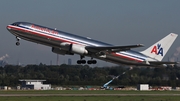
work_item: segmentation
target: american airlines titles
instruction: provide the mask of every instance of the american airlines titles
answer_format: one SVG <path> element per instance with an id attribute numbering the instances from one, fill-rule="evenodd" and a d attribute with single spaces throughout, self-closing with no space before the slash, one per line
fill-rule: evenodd
<path id="1" fill-rule="evenodd" d="M 44 32 L 51 34 L 58 34 L 58 32 L 54 30 L 51 30 L 47 28 L 43 28 L 35 25 L 31 25 L 31 28 Z"/>

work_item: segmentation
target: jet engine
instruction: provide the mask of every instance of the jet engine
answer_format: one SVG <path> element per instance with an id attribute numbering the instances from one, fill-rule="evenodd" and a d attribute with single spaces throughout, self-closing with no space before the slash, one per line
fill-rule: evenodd
<path id="1" fill-rule="evenodd" d="M 60 43 L 60 47 L 62 48 L 54 48 L 53 46 L 52 51 L 52 52 L 64 55 L 66 54 L 70 54 L 70 55 L 74 53 L 80 54 L 81 55 L 88 54 L 88 52 L 85 48 L 85 46 L 76 44 L 72 44 L 67 42 L 62 42 L 64 43 Z"/>
<path id="2" fill-rule="evenodd" d="M 70 50 L 74 53 L 81 54 L 81 55 L 86 54 L 88 54 L 88 51 L 84 48 L 86 47 L 81 45 L 75 44 L 71 44 L 71 46 Z"/>
<path id="3" fill-rule="evenodd" d="M 69 55 L 73 55 L 75 54 L 65 50 L 63 50 L 60 48 L 58 48 L 52 47 L 52 52 L 63 55 L 67 55 L 65 54 Z"/>

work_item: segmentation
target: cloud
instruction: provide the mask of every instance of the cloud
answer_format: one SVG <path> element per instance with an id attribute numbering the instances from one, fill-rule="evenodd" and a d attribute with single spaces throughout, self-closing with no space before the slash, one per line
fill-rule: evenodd
<path id="1" fill-rule="evenodd" d="M 4 60 L 4 59 L 9 57 L 9 55 L 7 54 L 3 55 L 5 56 L 0 57 L 0 61 Z"/>
<path id="2" fill-rule="evenodd" d="M 177 46 L 176 51 L 170 59 L 171 63 L 172 62 L 178 61 L 176 60 L 180 54 L 180 47 L 178 47 Z"/>

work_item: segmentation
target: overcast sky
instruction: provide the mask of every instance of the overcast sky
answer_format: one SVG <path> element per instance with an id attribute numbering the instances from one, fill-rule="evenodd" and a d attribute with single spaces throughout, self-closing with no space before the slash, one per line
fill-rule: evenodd
<path id="1" fill-rule="evenodd" d="M 16 64 L 19 62 L 22 64 L 38 64 L 41 62 L 45 64 L 50 64 L 50 60 L 54 64 L 56 64 L 56 54 L 51 52 L 51 47 L 49 47 L 34 43 L 22 40 L 20 41 L 21 45 L 19 46 L 15 45 L 16 41 L 15 37 L 7 31 L 6 26 L 14 22 L 21 21 L 30 22 L 64 31 L 83 36 L 88 37 L 116 45 L 143 44 L 146 46 L 135 50 L 141 51 L 147 48 L 154 43 L 164 37 L 171 32 L 175 33 L 180 34 L 180 0 L 0 0 L 0 29 L 1 33 L 0 40 L 0 57 L 4 57 L 7 53 L 10 57 L 5 59 L 10 64 Z M 170 57 L 175 53 L 177 48 L 180 47 L 180 40 L 179 36 L 163 60 L 168 60 L 168 57 Z M 72 58 L 72 62 L 74 65 L 79 58 L 76 54 L 75 56 L 60 56 L 60 63 L 67 63 L 67 58 Z M 104 62 L 100 61 L 96 66 L 103 66 L 101 65 L 109 66 L 114 65 Z"/>

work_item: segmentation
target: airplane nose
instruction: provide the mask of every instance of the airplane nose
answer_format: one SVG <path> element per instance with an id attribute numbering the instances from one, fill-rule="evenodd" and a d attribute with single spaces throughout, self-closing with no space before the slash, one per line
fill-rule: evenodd
<path id="1" fill-rule="evenodd" d="M 11 28 L 9 24 L 6 28 L 8 29 L 6 30 L 10 30 Z"/>

